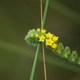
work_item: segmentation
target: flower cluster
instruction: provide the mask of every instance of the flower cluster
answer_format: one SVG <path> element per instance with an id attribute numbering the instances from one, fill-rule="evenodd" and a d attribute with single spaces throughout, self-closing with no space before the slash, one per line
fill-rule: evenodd
<path id="1" fill-rule="evenodd" d="M 47 32 L 47 30 L 38 28 L 37 29 L 33 29 L 28 32 L 28 36 L 25 37 L 25 40 L 28 40 L 28 43 L 32 43 L 32 44 L 37 45 L 37 44 L 43 42 L 41 43 L 45 43 L 45 45 L 52 48 L 52 49 L 56 49 L 57 47 L 57 42 L 59 37 L 54 35 L 54 34 L 49 33 L 51 32 Z M 31 42 L 29 42 L 29 41 L 30 41 Z"/>
<path id="2" fill-rule="evenodd" d="M 69 47 L 67 45 L 65 48 L 61 42 L 58 42 L 58 38 L 60 37 L 54 35 L 54 34 L 49 33 L 51 32 L 47 32 L 47 30 L 38 28 L 36 29 L 29 30 L 28 34 L 25 36 L 25 38 L 26 42 L 34 46 L 36 46 L 40 43 L 44 43 L 47 47 L 51 48 L 51 49 L 55 54 L 60 56 L 60 57 L 68 59 L 70 62 L 76 63 L 80 65 L 80 57 L 78 55 L 77 51 L 71 51 Z"/>

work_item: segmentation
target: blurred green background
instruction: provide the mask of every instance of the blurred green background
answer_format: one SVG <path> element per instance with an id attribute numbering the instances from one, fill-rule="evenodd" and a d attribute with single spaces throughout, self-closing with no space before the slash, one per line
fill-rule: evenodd
<path id="1" fill-rule="evenodd" d="M 31 70 L 33 62 L 36 49 L 32 46 L 28 45 L 25 41 L 24 38 L 27 33 L 29 29 L 40 27 L 40 0 L 0 0 L 0 80 L 29 80 Z M 45 26 L 46 29 L 52 33 L 53 33 L 59 36 L 60 37 L 59 39 L 65 46 L 69 45 L 72 51 L 73 50 L 77 50 L 79 54 L 80 52 L 80 0 L 50 0 L 50 3 L 47 18 Z M 46 58 L 47 72 L 48 80 L 80 80 L 80 66 L 79 66 L 57 56 L 53 54 L 51 50 L 45 49 L 46 54 Z M 44 80 L 43 67 L 42 57 L 42 53 L 40 52 L 39 54 L 39 58 L 38 58 L 34 80 Z M 45 0 L 43 0 L 43 10 L 45 5 Z M 39 50 L 41 51 L 41 49 Z"/>

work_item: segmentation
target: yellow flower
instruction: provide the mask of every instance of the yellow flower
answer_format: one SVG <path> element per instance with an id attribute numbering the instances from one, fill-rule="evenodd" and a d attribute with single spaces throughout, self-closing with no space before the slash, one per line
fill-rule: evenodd
<path id="1" fill-rule="evenodd" d="M 41 31 L 43 34 L 47 32 L 45 31 L 47 30 L 43 29 Z"/>
<path id="2" fill-rule="evenodd" d="M 51 39 L 46 39 L 46 46 L 51 46 L 53 42 Z"/>
<path id="3" fill-rule="evenodd" d="M 38 38 L 40 36 L 37 34 L 34 36 Z"/>
<path id="4" fill-rule="evenodd" d="M 52 38 L 53 37 L 53 33 L 52 35 L 49 31 L 46 35 L 45 33 L 47 39 L 48 38 Z"/>
<path id="5" fill-rule="evenodd" d="M 51 47 L 54 49 L 58 48 L 57 47 L 57 44 L 55 42 Z"/>
<path id="6" fill-rule="evenodd" d="M 57 39 L 60 37 L 55 36 L 53 38 L 52 36 L 52 40 L 55 42 L 59 40 Z"/>
<path id="7" fill-rule="evenodd" d="M 39 38 L 39 42 L 44 42 L 45 38 L 42 34 Z"/>
<path id="8" fill-rule="evenodd" d="M 40 28 L 37 28 L 37 31 L 40 32 Z"/>

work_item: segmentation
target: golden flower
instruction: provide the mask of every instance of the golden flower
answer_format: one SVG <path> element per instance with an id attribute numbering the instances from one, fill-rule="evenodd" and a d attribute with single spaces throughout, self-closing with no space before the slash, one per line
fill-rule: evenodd
<path id="1" fill-rule="evenodd" d="M 53 42 L 52 39 L 46 39 L 46 46 L 51 46 Z"/>
<path id="2" fill-rule="evenodd" d="M 40 28 L 37 28 L 37 31 L 40 32 Z"/>
<path id="3" fill-rule="evenodd" d="M 42 34 L 39 38 L 39 42 L 44 42 L 45 38 Z"/>
<path id="4" fill-rule="evenodd" d="M 55 36 L 53 38 L 52 36 L 52 40 L 55 42 L 59 40 L 57 39 L 60 37 Z"/>
<path id="5" fill-rule="evenodd" d="M 41 31 L 43 34 L 47 32 L 45 31 L 47 30 L 43 29 Z"/>
<path id="6" fill-rule="evenodd" d="M 58 48 L 57 47 L 57 44 L 55 42 L 51 47 L 54 49 Z"/>
<path id="7" fill-rule="evenodd" d="M 53 37 L 53 33 L 52 35 L 49 31 L 46 35 L 45 33 L 47 39 L 48 38 L 52 38 Z"/>

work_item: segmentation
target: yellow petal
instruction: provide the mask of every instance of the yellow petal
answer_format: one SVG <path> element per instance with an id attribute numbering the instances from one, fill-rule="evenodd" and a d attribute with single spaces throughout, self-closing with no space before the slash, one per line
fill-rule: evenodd
<path id="1" fill-rule="evenodd" d="M 45 31 L 47 30 L 43 29 L 41 31 L 43 34 L 47 32 Z"/>
<path id="2" fill-rule="evenodd" d="M 45 38 L 43 35 L 39 37 L 39 42 L 44 42 Z"/>
<path id="3" fill-rule="evenodd" d="M 47 39 L 48 38 L 52 38 L 53 37 L 53 33 L 52 35 L 49 31 L 46 35 L 45 33 Z"/>
<path id="4" fill-rule="evenodd" d="M 51 39 L 46 39 L 46 44 L 47 46 L 51 46 L 53 42 Z"/>
<path id="5" fill-rule="evenodd" d="M 56 42 L 57 40 L 58 42 L 58 38 L 60 37 L 55 36 L 51 39 Z"/>
<path id="6" fill-rule="evenodd" d="M 57 44 L 55 42 L 51 47 L 54 49 L 58 48 L 57 47 Z"/>

